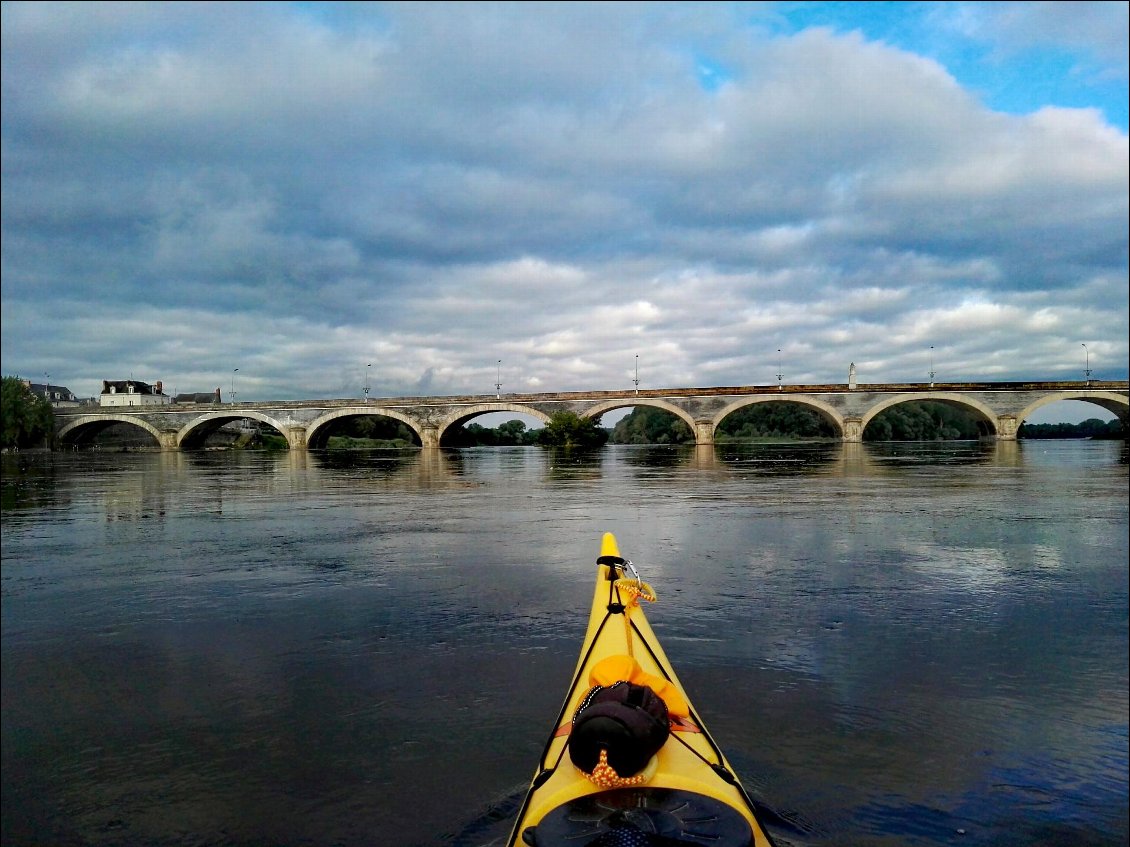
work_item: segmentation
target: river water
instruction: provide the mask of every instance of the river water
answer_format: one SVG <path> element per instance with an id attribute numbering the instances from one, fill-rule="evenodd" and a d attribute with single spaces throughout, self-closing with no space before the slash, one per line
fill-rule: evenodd
<path id="1" fill-rule="evenodd" d="M 751 446 L 742 449 L 613 447 L 585 457 L 525 448 L 349 453 L 67 453 L 3 456 L 2 579 L 2 840 L 3 845 L 478 845 L 503 841 L 562 698 L 584 633 L 601 533 L 611 531 L 660 597 L 646 612 L 702 716 L 765 811 L 766 822 L 781 846 L 1122 845 L 1128 844 L 1128 464 L 1124 442 L 1070 442 Z"/>

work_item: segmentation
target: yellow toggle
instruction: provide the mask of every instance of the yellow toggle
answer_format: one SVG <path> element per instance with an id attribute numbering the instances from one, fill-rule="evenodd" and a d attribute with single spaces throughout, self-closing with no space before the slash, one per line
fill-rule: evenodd
<path id="1" fill-rule="evenodd" d="M 638 605 L 638 600 L 641 598 L 649 602 L 655 602 L 657 597 L 654 591 L 648 583 L 629 578 L 622 578 L 615 581 L 614 586 L 617 590 L 629 596 L 629 602 Z"/>

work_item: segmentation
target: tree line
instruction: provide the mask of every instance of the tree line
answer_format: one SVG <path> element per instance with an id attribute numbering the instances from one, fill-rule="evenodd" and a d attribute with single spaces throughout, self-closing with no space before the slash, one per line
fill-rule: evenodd
<path id="1" fill-rule="evenodd" d="M 975 440 L 983 434 L 984 423 L 960 407 L 938 402 L 917 401 L 898 405 L 882 412 L 870 422 L 863 435 L 866 442 L 899 441 Z M 765 402 L 747 406 L 726 417 L 719 426 L 715 435 L 716 442 L 786 439 L 839 440 L 835 427 L 815 410 L 797 403 Z M 671 444 L 694 443 L 694 436 L 689 427 L 677 416 L 658 408 L 641 406 L 619 421 L 611 431 L 610 442 L 618 444 Z M 1022 424 L 1017 437 L 1032 439 L 1055 438 L 1126 438 L 1125 428 L 1118 418 L 1105 422 L 1098 419 L 1090 419 L 1078 424 Z"/>
<path id="2" fill-rule="evenodd" d="M 4 376 L 0 382 L 0 444 L 6 449 L 47 445 L 53 433 L 54 417 L 51 405 L 45 398 L 33 394 L 24 381 L 16 377 Z"/>
<path id="3" fill-rule="evenodd" d="M 817 411 L 801 404 L 782 402 L 764 402 L 744 407 L 727 416 L 718 427 L 714 440 L 721 443 L 755 440 L 838 440 L 839 436 L 834 425 Z M 886 411 L 875 418 L 863 434 L 866 441 L 906 441 L 976 439 L 980 435 L 976 421 L 960 410 L 941 403 L 907 403 Z M 694 443 L 694 435 L 686 423 L 671 413 L 652 407 L 636 407 L 631 414 L 620 420 L 612 430 L 610 442 L 622 444 L 671 444 Z"/>
<path id="4" fill-rule="evenodd" d="M 527 428 L 523 421 L 513 420 L 504 423 L 495 428 L 489 428 L 473 423 L 465 425 L 445 437 L 444 446 L 508 446 L 535 445 L 585 449 L 599 447 L 609 440 L 609 431 L 599 425 L 599 421 L 581 416 L 573 412 L 560 412 L 551 416 L 542 428 Z"/>
<path id="5" fill-rule="evenodd" d="M 1118 418 L 1106 422 L 1093 418 L 1077 424 L 1066 423 L 1046 424 L 1022 424 L 1018 432 L 1018 438 L 1035 439 L 1074 439 L 1078 438 L 1111 439 L 1126 439 L 1126 430 Z"/>
<path id="6" fill-rule="evenodd" d="M 535 445 L 586 448 L 599 447 L 609 440 L 609 431 L 599 426 L 598 421 L 580 416 L 572 412 L 555 413 L 542 428 L 528 428 L 524 422 L 516 419 L 505 422 L 496 427 L 488 427 L 472 422 L 450 429 L 444 436 L 443 447 L 499 446 L 526 446 Z M 418 440 L 408 426 L 394 419 L 373 417 L 356 417 L 343 420 L 329 441 L 330 448 L 367 446 L 400 447 L 418 444 Z"/>

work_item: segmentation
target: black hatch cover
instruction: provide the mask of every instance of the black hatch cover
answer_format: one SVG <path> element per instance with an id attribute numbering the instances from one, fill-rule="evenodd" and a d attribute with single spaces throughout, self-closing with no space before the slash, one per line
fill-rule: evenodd
<path id="1" fill-rule="evenodd" d="M 748 847 L 752 842 L 752 831 L 746 819 L 732 807 L 711 797 L 687 791 L 643 787 L 614 790 L 583 796 L 553 809 L 534 827 L 523 832 L 523 841 L 536 847 L 621 847 L 675 847 L 679 845 L 711 845 L 715 847 Z"/>

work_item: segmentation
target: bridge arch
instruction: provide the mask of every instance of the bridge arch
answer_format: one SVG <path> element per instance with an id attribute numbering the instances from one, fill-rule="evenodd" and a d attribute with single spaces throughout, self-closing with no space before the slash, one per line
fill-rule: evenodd
<path id="1" fill-rule="evenodd" d="M 100 432 L 115 424 L 122 423 L 134 426 L 152 435 L 156 442 L 155 446 L 164 448 L 168 439 L 167 435 L 145 420 L 131 415 L 111 413 L 109 414 L 85 415 L 67 423 L 56 434 L 57 439 L 62 443 L 76 446 L 88 440 L 92 440 Z"/>
<path id="2" fill-rule="evenodd" d="M 442 418 L 436 427 L 434 443 L 438 446 L 449 429 L 483 414 L 505 412 L 510 412 L 529 416 L 540 420 L 543 424 L 549 421 L 551 415 L 530 406 L 498 400 L 494 402 L 486 402 L 466 407 L 462 407 Z"/>
<path id="3" fill-rule="evenodd" d="M 845 430 L 844 420 L 839 411 L 829 404 L 815 397 L 758 395 L 757 396 L 745 397 L 730 403 L 714 415 L 711 422 L 711 434 L 716 433 L 718 427 L 726 417 L 741 409 L 760 403 L 790 403 L 813 409 L 827 422 L 832 426 L 838 436 L 842 438 Z"/>
<path id="4" fill-rule="evenodd" d="M 1034 401 L 1024 408 L 1017 416 L 1018 425 L 1029 417 L 1037 410 L 1045 405 L 1066 400 L 1074 400 L 1088 402 L 1099 406 L 1116 415 L 1125 425 L 1130 417 L 1130 399 L 1113 392 L 1101 391 L 1065 391 L 1060 393 L 1046 395 Z"/>
<path id="5" fill-rule="evenodd" d="M 176 445 L 178 449 L 191 449 L 203 443 L 206 437 L 220 427 L 229 422 L 244 419 L 252 419 L 269 425 L 287 438 L 288 445 L 293 447 L 287 427 L 276 419 L 264 413 L 248 409 L 234 411 L 228 410 L 209 412 L 201 415 L 184 425 L 176 434 Z"/>
<path id="6" fill-rule="evenodd" d="M 878 402 L 863 414 L 860 424 L 860 433 L 866 430 L 869 423 L 882 412 L 895 406 L 911 402 L 933 402 L 944 403 L 971 412 L 986 429 L 985 436 L 999 436 L 998 413 L 985 404 L 967 395 L 944 392 L 915 392 L 893 396 Z"/>
<path id="7" fill-rule="evenodd" d="M 661 409 L 674 415 L 686 423 L 691 432 L 697 434 L 697 428 L 695 418 L 684 409 L 668 401 L 659 398 L 633 397 L 615 400 L 602 401 L 588 408 L 581 413 L 583 417 L 597 419 L 607 412 L 622 408 L 633 408 L 639 406 L 644 406 Z"/>
<path id="8" fill-rule="evenodd" d="M 305 446 L 318 448 L 323 447 L 328 439 L 328 432 L 325 428 L 330 422 L 345 417 L 359 417 L 363 416 L 386 417 L 399 421 L 409 427 L 423 444 L 427 443 L 419 421 L 398 410 L 372 405 L 362 405 L 335 409 L 320 416 L 307 425 L 305 435 Z"/>

